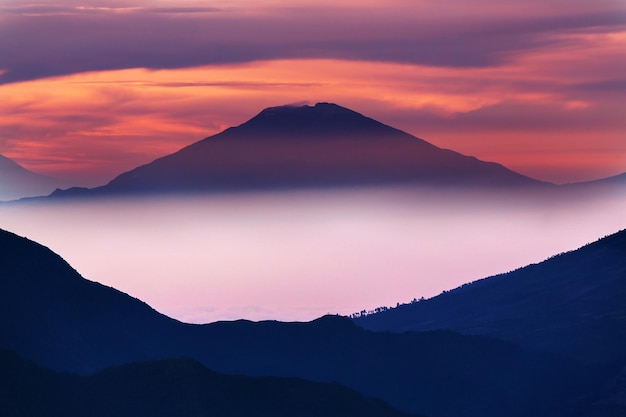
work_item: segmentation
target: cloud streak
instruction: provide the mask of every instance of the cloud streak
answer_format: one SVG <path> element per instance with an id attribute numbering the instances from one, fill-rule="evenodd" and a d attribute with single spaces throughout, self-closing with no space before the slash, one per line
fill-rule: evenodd
<path id="1" fill-rule="evenodd" d="M 411 3 L 398 2 L 389 10 L 374 8 L 293 6 L 243 9 L 225 9 L 217 7 L 153 7 L 122 5 L 106 7 L 84 6 L 17 6 L 0 8 L 0 67 L 4 72 L 0 77 L 0 84 L 82 72 L 135 68 L 168 69 L 207 65 L 230 64 L 276 59 L 347 59 L 451 67 L 484 67 L 502 64 L 527 51 L 573 42 L 562 35 L 583 31 L 604 32 L 626 27 L 626 15 L 623 9 L 609 1 L 593 10 L 572 11 L 564 15 L 519 15 L 509 12 L 494 18 L 490 16 L 483 17 L 460 12 L 444 13 L 435 6 L 424 15 Z"/>
<path id="2" fill-rule="evenodd" d="M 621 172 L 626 165 L 626 150 L 622 140 L 626 127 L 621 112 L 622 94 L 604 94 L 607 85 L 589 82 L 590 75 L 568 74 L 554 66 L 554 75 L 547 74 L 543 67 L 533 68 L 539 57 L 531 56 L 526 60 L 495 69 L 435 68 L 402 64 L 389 64 L 326 60 L 300 60 L 266 61 L 243 65 L 160 71 L 130 70 L 82 74 L 61 78 L 11 84 L 0 87 L 4 100 L 0 105 L 0 145 L 3 152 L 34 169 L 57 175 L 81 170 L 81 178 L 91 178 L 98 183 L 231 126 L 240 124 L 265 107 L 302 101 L 333 101 L 410 132 L 439 146 L 501 163 L 528 175 L 557 182 L 590 179 Z M 602 162 L 594 166 L 587 163 L 592 152 Z M 70 155 L 80 156 L 72 162 Z M 93 161 L 88 168 L 84 160 Z"/>

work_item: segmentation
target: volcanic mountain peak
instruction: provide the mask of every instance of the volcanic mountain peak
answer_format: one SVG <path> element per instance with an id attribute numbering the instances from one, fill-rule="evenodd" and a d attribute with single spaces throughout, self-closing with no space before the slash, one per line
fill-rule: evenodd
<path id="1" fill-rule="evenodd" d="M 313 106 L 309 105 L 286 105 L 270 107 L 264 109 L 257 115 L 244 124 L 251 123 L 261 120 L 267 120 L 271 119 L 278 120 L 285 117 L 317 118 L 321 117 L 357 117 L 372 120 L 352 110 L 333 103 L 323 102 L 319 102 Z"/>
<path id="2" fill-rule="evenodd" d="M 360 115 L 358 113 L 334 103 L 320 102 L 312 106 L 307 104 L 301 105 L 290 104 L 265 108 L 256 116 L 251 121 L 259 117 L 281 117 L 287 115 L 302 114 L 311 114 L 314 112 L 318 114 L 337 115 L 346 115 L 344 114 Z"/>
<path id="3" fill-rule="evenodd" d="M 545 184 L 514 172 L 496 163 L 485 162 L 453 151 L 439 148 L 421 139 L 335 104 L 319 103 L 313 106 L 283 106 L 267 108 L 248 121 L 190 145 L 176 152 L 122 174 L 106 185 L 87 192 L 73 193 L 83 195 L 142 194 L 149 193 L 222 192 L 279 189 L 304 189 L 333 187 L 414 185 L 421 186 L 501 187 L 540 186 Z"/>
<path id="4" fill-rule="evenodd" d="M 287 137 L 291 139 L 298 137 L 315 137 L 316 140 L 331 139 L 339 137 L 345 137 L 354 138 L 357 134 L 360 140 L 375 135 L 402 135 L 426 143 L 407 134 L 354 111 L 336 104 L 322 102 L 313 106 L 307 105 L 298 106 L 294 105 L 289 105 L 270 107 L 263 110 L 253 118 L 235 128 L 230 128 L 228 132 L 236 132 L 240 134 L 250 134 L 260 138 L 270 136 L 274 138 Z"/>

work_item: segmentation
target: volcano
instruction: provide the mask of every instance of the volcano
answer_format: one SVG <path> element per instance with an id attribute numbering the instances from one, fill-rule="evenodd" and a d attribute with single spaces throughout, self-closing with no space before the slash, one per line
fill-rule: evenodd
<path id="1" fill-rule="evenodd" d="M 487 162 L 449 150 L 439 148 L 421 139 L 335 104 L 319 103 L 313 106 L 283 106 L 267 108 L 248 121 L 190 145 L 178 151 L 120 175 L 104 186 L 87 191 L 98 194 L 121 194 L 175 192 L 198 192 L 233 191 L 393 185 L 507 187 L 531 186 L 545 184 L 512 171 L 497 163 Z M 84 194 L 75 190 L 68 195 Z"/>

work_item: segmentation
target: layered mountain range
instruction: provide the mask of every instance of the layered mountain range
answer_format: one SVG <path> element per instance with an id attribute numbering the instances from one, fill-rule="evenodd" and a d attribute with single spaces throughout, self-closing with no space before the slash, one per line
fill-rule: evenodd
<path id="1" fill-rule="evenodd" d="M 610 417 L 626 415 L 626 303 L 626 230 L 576 250 L 518 270 L 472 283 L 430 299 L 355 318 L 325 316 L 307 323 L 233 321 L 198 325 L 185 324 L 157 312 L 148 305 L 117 290 L 85 279 L 52 250 L 0 229 L 0 368 L 0 416 L 88 415 L 267 416 L 382 416 L 479 417 L 514 416 Z M 597 189 L 624 185 L 624 175 L 593 183 L 560 187 L 534 180 L 500 166 L 437 147 L 411 135 L 334 104 L 320 103 L 314 106 L 285 106 L 266 109 L 250 120 L 117 177 L 107 185 L 92 189 L 57 190 L 51 197 L 86 197 L 366 186 L 411 186 L 548 190 L 563 189 Z M 1 184 L 28 184 L 9 175 L 26 171 L 10 161 L 0 159 Z"/>
<path id="2" fill-rule="evenodd" d="M 537 324 L 534 336 L 538 342 L 525 349 L 511 342 L 480 335 L 465 335 L 431 326 L 431 331 L 394 333 L 366 331 L 345 317 L 327 316 L 307 323 L 259 322 L 240 321 L 195 325 L 184 324 L 160 314 L 142 302 L 116 290 L 84 279 L 57 255 L 45 247 L 7 232 L 0 232 L 0 347 L 11 350 L 42 367 L 87 375 L 124 364 L 187 357 L 199 363 L 181 361 L 179 366 L 192 370 L 201 365 L 216 372 L 259 377 L 302 378 L 320 383 L 337 382 L 363 395 L 380 399 L 405 412 L 433 416 L 576 416 L 609 409 L 601 405 L 619 398 L 621 368 L 625 363 L 619 342 L 624 328 L 616 326 L 623 314 L 611 294 L 619 299 L 624 277 L 624 231 L 571 253 L 531 268 L 535 277 L 520 289 L 515 279 L 501 278 L 501 283 L 482 304 L 492 303 L 503 311 L 502 330 L 511 322 L 506 307 L 495 302 L 499 299 L 517 301 L 516 313 L 521 317 L 538 308 L 548 324 L 552 321 L 569 326 L 572 334 L 585 341 L 584 362 L 577 360 L 566 338 L 560 346 L 554 342 L 544 324 Z M 166 361 L 111 371 L 115 381 L 140 375 L 160 374 L 162 366 L 176 369 L 179 365 Z M 592 295 L 581 300 L 579 309 L 533 307 L 537 293 L 545 293 L 544 303 L 564 304 L 555 294 L 565 293 L 574 298 L 587 292 Z M 477 314 L 478 308 L 459 301 L 461 310 L 467 310 L 466 318 Z M 597 271 L 580 277 L 574 273 L 584 268 Z M 567 264 L 573 265 L 556 278 L 552 275 Z M 435 318 L 434 312 L 431 320 L 445 323 L 446 312 Z M 591 314 L 599 314 L 590 326 L 587 318 Z M 107 387 L 114 396 L 116 382 Z M 601 338 L 594 329 L 601 324 Z M 482 303 L 473 296 L 476 306 Z M 542 289 L 549 283 L 550 291 Z"/>
<path id="3" fill-rule="evenodd" d="M 89 376 L 56 372 L 36 365 L 9 351 L 0 350 L 0 415 L 7 417 L 27 416 L 32 417 L 113 417 L 160 416 L 193 417 L 204 416 L 241 417 L 367 417 L 409 417 L 409 414 L 398 411 L 381 401 L 363 396 L 337 384 L 317 383 L 294 378 L 263 377 L 257 378 L 221 374 L 208 370 L 196 361 L 189 359 L 174 359 L 134 363 L 110 368 Z"/>

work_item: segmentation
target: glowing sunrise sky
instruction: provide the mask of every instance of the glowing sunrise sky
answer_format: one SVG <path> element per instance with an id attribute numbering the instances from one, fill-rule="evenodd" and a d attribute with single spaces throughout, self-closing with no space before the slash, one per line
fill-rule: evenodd
<path id="1" fill-rule="evenodd" d="M 0 5 L 0 153 L 37 172 L 73 179 L 83 185 L 98 185 L 123 172 L 251 118 L 265 107 L 293 103 L 334 102 L 425 139 L 435 145 L 500 163 L 529 176 L 559 183 L 593 179 L 626 172 L 626 1 L 622 0 L 385 0 L 305 1 L 293 0 L 195 1 L 57 0 L 53 1 L 1 0 Z"/>

